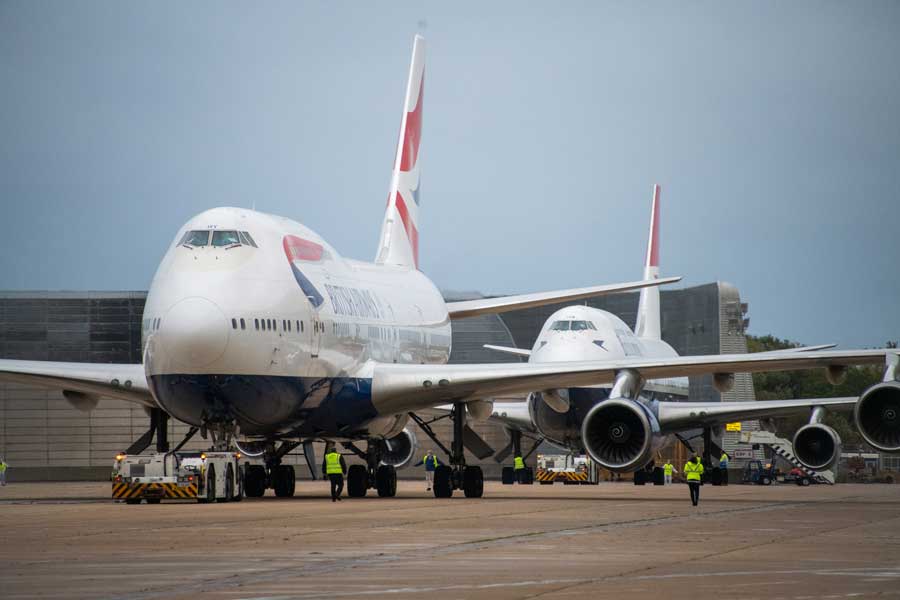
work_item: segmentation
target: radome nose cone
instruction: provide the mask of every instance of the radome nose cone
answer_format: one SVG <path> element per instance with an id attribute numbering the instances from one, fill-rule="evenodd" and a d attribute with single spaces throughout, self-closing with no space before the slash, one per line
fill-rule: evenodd
<path id="1" fill-rule="evenodd" d="M 160 333 L 164 350 L 174 362 L 187 367 L 200 368 L 210 365 L 224 354 L 228 339 L 228 325 L 225 316 L 215 303 L 201 297 L 191 297 L 180 301 L 173 306 L 163 318 Z"/>

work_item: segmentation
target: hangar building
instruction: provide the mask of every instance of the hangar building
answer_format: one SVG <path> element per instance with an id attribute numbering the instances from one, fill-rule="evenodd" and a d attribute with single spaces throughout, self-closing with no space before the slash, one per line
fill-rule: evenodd
<path id="1" fill-rule="evenodd" d="M 10 464 L 10 480 L 108 479 L 113 457 L 146 431 L 150 421 L 143 408 L 104 398 L 91 413 L 75 409 L 59 392 L 25 385 L 0 382 L 0 455 Z M 140 363 L 141 318 L 147 292 L 0 292 L 0 358 L 59 361 Z M 736 287 L 719 282 L 677 290 L 663 290 L 661 296 L 663 338 L 681 354 L 703 354 L 746 351 L 745 326 L 746 305 L 741 303 Z M 517 361 L 514 357 L 485 350 L 483 343 L 530 348 L 547 316 L 564 305 L 558 305 L 454 321 L 451 362 L 458 363 Z M 713 389 L 710 376 L 690 378 L 691 398 L 707 400 L 753 400 L 752 378 L 738 374 L 734 390 L 722 395 Z M 588 301 L 588 305 L 612 311 L 633 327 L 636 316 L 638 293 L 613 295 Z M 488 423 L 472 425 L 494 449 L 506 446 L 508 439 L 502 427 Z M 490 458 L 482 462 L 468 455 L 471 464 L 481 464 L 487 477 L 499 476 L 500 467 Z M 170 421 L 169 439 L 176 444 L 188 430 L 186 425 Z M 303 456 L 291 456 L 287 460 L 297 465 L 298 478 L 309 476 Z M 440 438 L 450 440 L 449 419 L 433 425 Z M 433 445 L 422 432 L 417 431 L 422 452 Z M 186 448 L 204 449 L 207 443 L 197 437 Z M 478 294 L 447 293 L 447 299 L 470 298 Z M 726 433 L 725 449 L 736 443 L 737 434 Z M 400 475 L 418 475 L 417 471 L 406 471 Z"/>

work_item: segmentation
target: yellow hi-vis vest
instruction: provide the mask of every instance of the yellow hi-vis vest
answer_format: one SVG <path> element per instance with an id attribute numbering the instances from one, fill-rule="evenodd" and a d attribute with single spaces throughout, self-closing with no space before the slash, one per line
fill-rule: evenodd
<path id="1" fill-rule="evenodd" d="M 684 472 L 688 481 L 700 481 L 704 468 L 702 464 L 691 461 L 685 464 L 683 473 Z"/>
<path id="2" fill-rule="evenodd" d="M 525 464 L 523 458 L 517 455 L 514 459 L 514 469 L 517 470 L 525 469 Z"/>
<path id="3" fill-rule="evenodd" d="M 332 452 L 325 455 L 326 467 L 326 474 L 330 475 L 333 474 L 343 474 L 343 471 L 340 462 L 341 455 L 336 452 Z"/>
<path id="4" fill-rule="evenodd" d="M 4 462 L 0 462 L 0 473 L 4 473 L 6 471 L 7 467 L 6 463 Z"/>
<path id="5" fill-rule="evenodd" d="M 667 476 L 671 476 L 673 473 L 673 465 L 669 463 L 666 463 L 663 468 L 664 468 L 664 474 Z"/>

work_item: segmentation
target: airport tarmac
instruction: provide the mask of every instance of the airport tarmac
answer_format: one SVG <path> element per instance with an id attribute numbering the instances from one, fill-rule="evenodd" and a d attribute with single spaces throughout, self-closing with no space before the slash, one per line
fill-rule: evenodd
<path id="1" fill-rule="evenodd" d="M 396 499 L 346 499 L 332 504 L 324 482 L 299 482 L 295 499 L 268 498 L 216 505 L 174 504 L 129 506 L 108 501 L 109 483 L 16 483 L 0 489 L 0 596 L 4 598 L 241 599 L 334 598 L 582 598 L 587 597 L 777 599 L 888 597 L 900 595 L 900 486 L 880 485 L 703 487 L 700 508 L 691 507 L 686 486 L 657 487 L 607 483 L 596 486 L 507 486 L 488 482 L 483 500 L 435 500 L 420 482 L 403 481 Z"/>

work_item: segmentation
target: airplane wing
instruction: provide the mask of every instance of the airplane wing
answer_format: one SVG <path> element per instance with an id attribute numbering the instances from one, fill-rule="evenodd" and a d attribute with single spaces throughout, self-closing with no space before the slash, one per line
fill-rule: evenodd
<path id="1" fill-rule="evenodd" d="M 665 432 L 678 431 L 695 428 L 721 425 L 732 422 L 769 417 L 777 417 L 808 413 L 812 407 L 821 406 L 840 412 L 851 412 L 858 401 L 858 397 L 842 397 L 838 398 L 823 398 L 736 402 L 658 402 L 658 415 L 661 429 Z"/>
<path id="2" fill-rule="evenodd" d="M 135 403 L 150 407 L 156 407 L 147 383 L 143 365 L 139 364 L 114 364 L 37 361 L 0 359 L 0 380 L 62 389 L 64 394 L 71 398 L 97 398 L 101 396 Z"/>
<path id="3" fill-rule="evenodd" d="M 484 348 L 498 352 L 514 355 L 524 357 L 528 357 L 531 355 L 531 351 L 526 349 L 522 349 L 488 344 L 483 345 Z"/>
<path id="4" fill-rule="evenodd" d="M 546 363 L 410 365 L 406 364 L 378 364 L 374 366 L 372 386 L 373 401 L 381 414 L 394 414 L 452 402 L 464 402 L 501 395 L 522 393 L 549 388 L 587 386 L 614 382 L 617 373 L 624 370 L 636 371 L 644 380 L 707 374 L 793 370 L 817 368 L 835 368 L 884 362 L 891 350 L 871 350 L 764 353 L 691 356 L 657 359 L 625 359 L 614 361 L 593 361 Z"/>
<path id="5" fill-rule="evenodd" d="M 795 352 L 813 352 L 825 349 L 835 348 L 837 344 L 832 343 L 830 344 L 825 344 L 809 346 L 802 346 L 798 347 L 774 350 L 766 351 L 756 354 L 786 353 Z"/>
<path id="6" fill-rule="evenodd" d="M 452 302 L 446 302 L 448 313 L 451 318 L 460 318 L 476 316 L 484 314 L 492 314 L 565 302 L 571 302 L 613 293 L 632 291 L 648 287 L 657 286 L 680 281 L 681 277 L 664 278 L 598 286 L 554 291 Z"/>

